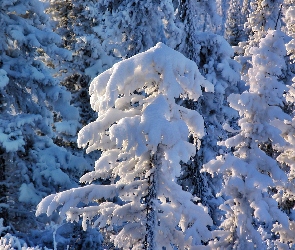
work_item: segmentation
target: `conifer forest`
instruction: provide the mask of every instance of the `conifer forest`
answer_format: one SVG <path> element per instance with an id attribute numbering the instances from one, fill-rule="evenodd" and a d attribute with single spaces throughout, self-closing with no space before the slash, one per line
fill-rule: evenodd
<path id="1" fill-rule="evenodd" d="M 235 250 L 295 249 L 295 0 L 0 0 L 0 235 L 0 250 L 117 250 L 121 249 L 166 250 L 188 250 L 192 249 Z"/>

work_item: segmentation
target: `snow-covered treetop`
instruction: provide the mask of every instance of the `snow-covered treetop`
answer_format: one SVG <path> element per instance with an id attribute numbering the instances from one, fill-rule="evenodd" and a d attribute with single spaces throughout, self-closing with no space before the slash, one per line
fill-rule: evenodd
<path id="1" fill-rule="evenodd" d="M 175 104 L 175 98 L 186 97 L 193 100 L 197 100 L 202 93 L 202 86 L 207 91 L 213 91 L 213 86 L 207 81 L 201 75 L 195 63 L 189 60 L 179 53 L 171 49 L 162 43 L 158 43 L 156 46 L 127 60 L 118 63 L 94 79 L 90 87 L 91 102 L 92 108 L 101 114 L 99 119 L 105 119 L 107 125 L 105 129 L 117 119 L 113 112 L 126 116 L 127 111 L 132 115 L 137 115 L 140 108 L 144 107 L 146 103 L 150 103 L 159 96 L 165 96 L 166 102 Z M 89 140 L 88 136 L 84 135 L 85 128 L 80 131 L 79 135 L 78 144 L 85 147 L 89 141 L 88 152 L 102 148 L 97 144 L 101 140 Z M 203 135 L 203 131 L 198 130 L 196 136 L 200 137 Z M 159 111 L 159 113 L 167 111 L 163 105 Z M 111 108 L 114 108 L 111 115 L 108 111 Z M 131 109 L 125 110 L 131 103 Z M 155 123 L 154 130 L 157 131 Z M 105 116 L 110 116 L 106 120 Z"/>
<path id="2" fill-rule="evenodd" d="M 284 57 L 286 55 L 286 51 L 283 39 L 283 32 L 273 30 L 268 32 L 266 38 L 261 41 L 258 49 L 257 47 L 251 48 L 253 67 L 249 71 L 249 82 L 246 84 L 249 85 L 249 91 L 245 91 L 242 95 L 234 95 L 229 98 L 232 106 L 239 111 L 242 117 L 247 117 L 247 119 L 241 119 L 240 124 L 242 131 L 245 131 L 245 137 L 248 138 L 247 133 L 250 133 L 253 137 L 260 138 L 259 140 L 264 142 L 268 140 L 268 138 L 273 138 L 276 133 L 277 137 L 277 141 L 275 142 L 281 141 L 279 131 L 275 133 L 271 130 L 267 129 L 268 126 L 273 127 L 267 123 L 274 119 L 288 119 L 288 116 L 280 109 L 283 105 L 283 94 L 286 89 L 284 83 L 278 80 L 282 74 L 282 70 L 286 67 Z M 251 132 L 247 129 L 251 128 Z"/>
<path id="3" fill-rule="evenodd" d="M 251 66 L 249 63 L 251 60 L 252 54 L 250 51 L 252 47 L 258 47 L 260 42 L 262 38 L 264 38 L 269 30 L 280 30 L 281 23 L 280 22 L 281 9 L 283 0 L 275 0 L 277 1 L 269 0 L 259 0 L 255 1 L 251 1 L 250 6 L 251 6 L 247 21 L 244 26 L 245 28 L 245 33 L 248 37 L 247 41 L 239 43 L 239 47 L 236 47 L 236 52 L 240 55 L 235 57 L 235 59 L 242 64 L 242 70 L 241 72 L 243 81 L 249 81 L 249 77 L 250 75 L 248 71 Z"/>
<path id="4" fill-rule="evenodd" d="M 245 25 L 245 27 L 251 30 L 251 37 L 250 46 L 258 46 L 260 39 L 266 36 L 268 30 L 276 30 L 280 25 L 280 19 L 279 19 L 281 8 L 282 0 L 275 0 L 277 1 L 269 0 L 259 0 L 251 2 L 251 6 L 253 10 L 251 14 L 249 15 L 248 20 Z"/>
<path id="5" fill-rule="evenodd" d="M 171 53 L 172 49 L 159 42 L 156 46 L 143 53 L 137 55 L 131 59 L 115 64 L 112 68 L 106 71 L 94 79 L 90 87 L 91 103 L 93 109 L 99 112 L 101 112 L 111 107 L 120 108 L 123 99 L 116 103 L 117 97 L 121 95 L 127 96 L 131 94 L 135 91 L 144 90 L 147 95 L 151 98 L 161 93 L 171 100 L 177 98 L 181 95 L 187 95 L 188 98 L 197 100 L 202 93 L 201 87 L 203 87 L 208 91 L 213 91 L 212 85 L 203 78 L 194 62 L 189 60 L 178 52 Z M 154 86 L 155 81 L 159 83 L 159 86 Z M 138 85 L 142 82 L 142 86 Z M 154 89 L 157 88 L 157 93 Z M 148 67 L 150 65 L 153 67 Z"/>

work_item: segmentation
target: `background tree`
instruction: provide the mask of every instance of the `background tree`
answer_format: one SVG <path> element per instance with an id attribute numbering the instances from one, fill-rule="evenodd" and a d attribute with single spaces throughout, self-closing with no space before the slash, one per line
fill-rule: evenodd
<path id="1" fill-rule="evenodd" d="M 221 28 L 221 22 L 222 24 L 221 18 L 217 13 L 217 8 L 215 0 L 205 1 L 181 0 L 183 1 L 179 1 L 177 8 L 177 20 L 181 23 L 180 27 L 184 27 L 185 34 L 185 38 L 180 45 L 180 51 L 185 51 L 187 56 L 189 56 L 190 59 L 195 61 L 195 56 L 194 52 L 195 48 L 195 36 L 190 36 L 198 32 L 208 32 L 206 31 L 217 33 Z"/>
<path id="2" fill-rule="evenodd" d="M 245 37 L 243 24 L 243 15 L 241 15 L 242 8 L 240 0 L 230 0 L 230 5 L 228 11 L 227 19 L 225 25 L 225 38 L 229 43 L 232 46 L 237 46 L 239 42 L 244 41 Z"/>
<path id="3" fill-rule="evenodd" d="M 100 21 L 100 26 L 94 29 L 98 34 L 102 36 L 104 41 L 103 45 L 107 52 L 115 56 L 123 59 L 128 58 L 138 53 L 145 51 L 154 46 L 159 42 L 162 42 L 172 48 L 174 48 L 179 44 L 180 44 L 182 31 L 175 23 L 174 7 L 172 0 L 165 0 L 161 1 L 155 0 L 134 0 L 130 1 L 128 0 L 118 1 L 108 0 L 100 4 L 100 8 L 105 10 L 104 15 Z"/>
<path id="4" fill-rule="evenodd" d="M 277 243 L 274 239 L 274 233 L 284 238 L 284 231 L 290 231 L 288 217 L 279 207 L 279 198 L 288 182 L 287 176 L 275 159 L 274 150 L 278 145 L 284 146 L 286 141 L 280 136 L 282 128 L 279 124 L 286 120 L 290 120 L 289 116 L 282 111 L 284 99 L 283 95 L 286 88 L 283 82 L 278 80 L 282 70 L 286 67 L 284 57 L 286 53 L 284 42 L 284 34 L 278 31 L 269 31 L 266 37 L 260 41 L 259 48 L 251 48 L 253 68 L 249 69 L 249 90 L 244 91 L 241 95 L 235 94 L 229 96 L 230 105 L 239 111 L 240 116 L 239 125 L 241 129 L 239 133 L 233 137 L 226 140 L 223 144 L 229 148 L 234 147 L 234 155 L 229 154 L 223 155 L 205 165 L 205 169 L 212 173 L 223 173 L 224 183 L 223 193 L 229 196 L 228 200 L 220 207 L 226 212 L 226 217 L 221 226 L 225 232 L 220 231 L 220 241 L 211 243 L 213 247 L 221 247 L 240 249 L 257 248 L 261 249 L 274 248 Z"/>
<path id="5" fill-rule="evenodd" d="M 295 68 L 294 64 L 295 58 L 295 16 L 294 18 L 295 10 L 295 5 L 294 7 L 295 2 L 292 0 L 288 0 L 290 1 L 285 1 L 289 3 L 289 4 L 284 3 L 284 5 L 289 5 L 289 7 L 286 12 L 284 20 L 286 23 L 286 33 L 289 37 L 290 41 L 288 41 L 287 46 L 286 44 L 288 59 L 288 69 L 287 74 L 289 74 L 289 78 L 288 81 L 289 83 L 291 78 L 292 79 L 295 73 Z"/>
<path id="6" fill-rule="evenodd" d="M 229 4 L 229 0 L 215 0 L 217 8 L 217 13 L 221 18 L 221 20 L 219 22 L 220 27 L 221 27 L 219 35 L 223 35 L 225 31 L 225 25 L 228 13 Z"/>
<path id="7" fill-rule="evenodd" d="M 242 15 L 241 19 L 243 24 L 245 24 L 249 15 L 251 11 L 251 5 L 250 5 L 252 1 L 253 0 L 242 0 L 242 4 L 240 5 L 242 5 L 241 14 Z"/>
<path id="8" fill-rule="evenodd" d="M 250 61 L 252 61 L 251 56 L 252 55 L 250 51 L 252 47 L 257 47 L 259 44 L 262 38 L 264 38 L 269 30 L 280 30 L 281 24 L 281 14 L 282 0 L 275 1 L 271 0 L 265 1 L 261 0 L 250 1 L 250 12 L 244 27 L 245 28 L 245 32 L 248 36 L 248 40 L 240 43 L 238 48 L 235 49 L 236 53 L 239 55 L 234 58 L 242 65 L 241 75 L 243 80 L 247 82 L 249 80 L 248 77 L 249 76 L 248 71 L 251 66 Z"/>
<path id="9" fill-rule="evenodd" d="M 94 32 L 94 28 L 100 26 L 100 16 L 104 15 L 104 11 L 98 2 L 90 1 L 83 1 L 69 0 L 65 1 L 55 0 L 51 0 L 46 10 L 50 15 L 54 21 L 52 25 L 55 32 L 60 35 L 63 41 L 63 47 L 72 52 L 72 59 L 59 67 L 56 73 L 59 74 L 63 85 L 72 93 L 72 98 L 71 102 L 79 109 L 81 127 L 96 119 L 96 114 L 92 110 L 90 106 L 88 91 L 90 79 L 92 79 L 98 74 L 111 67 L 115 62 L 115 58 L 105 52 L 102 46 L 103 41 L 100 35 L 99 35 Z"/>
<path id="10" fill-rule="evenodd" d="M 113 233 L 111 239 L 117 247 L 152 249 L 166 248 L 171 249 L 175 246 L 182 248 L 200 245 L 210 239 L 210 233 L 206 226 L 211 224 L 211 219 L 202 206 L 194 204 L 192 195 L 182 190 L 176 182 L 176 178 L 180 173 L 180 161 L 186 162 L 195 153 L 194 146 L 187 141 L 189 129 L 196 139 L 203 135 L 203 120 L 199 113 L 176 104 L 174 99 L 184 97 L 197 100 L 202 93 L 201 87 L 212 92 L 212 85 L 201 76 L 195 64 L 179 53 L 160 43 L 156 46 L 145 52 L 116 64 L 109 70 L 98 76 L 91 84 L 90 91 L 92 108 L 100 113 L 98 119 L 85 127 L 79 132 L 79 146 L 88 146 L 87 152 L 99 149 L 103 150 L 102 156 L 96 163 L 94 171 L 86 174 L 81 178 L 81 182 L 90 183 L 98 178 L 110 179 L 111 185 L 87 185 L 81 188 L 69 190 L 56 195 L 48 196 L 39 204 L 37 214 L 45 212 L 49 215 L 62 204 L 61 216 L 67 215 L 68 220 L 76 220 L 79 216 L 83 216 L 83 226 L 87 228 L 87 222 L 93 221 L 93 225 L 109 231 L 119 230 L 117 234 Z M 76 209 L 79 202 L 83 202 L 85 206 Z M 112 200 L 115 196 L 119 196 L 119 201 Z"/>
<path id="11" fill-rule="evenodd" d="M 46 195 L 77 186 L 76 178 L 87 169 L 87 162 L 82 158 L 73 155 L 63 148 L 54 143 L 56 136 L 62 137 L 75 136 L 78 126 L 78 111 L 70 105 L 71 95 L 65 88 L 59 86 L 58 82 L 51 74 L 52 67 L 58 67 L 59 63 L 71 59 L 71 53 L 59 47 L 61 43 L 60 37 L 52 32 L 48 26 L 49 20 L 45 13 L 43 3 L 35 0 L 24 1 L 20 0 L 0 2 L 0 20 L 1 24 L 0 39 L 1 93 L 0 143 L 1 161 L 1 194 L 2 214 L 7 231 L 28 241 L 28 245 L 43 244 L 42 239 L 38 244 L 36 239 L 40 238 L 48 220 L 35 219 L 34 212 L 37 203 Z M 42 61 L 46 59 L 46 64 Z M 50 237 L 52 242 L 52 232 Z"/>
<path id="12" fill-rule="evenodd" d="M 199 24 L 202 12 L 206 10 L 206 6 L 204 2 L 187 1 L 182 1 L 179 7 L 179 20 L 183 22 L 186 38 L 179 47 L 179 50 L 186 56 L 197 64 L 201 74 L 214 85 L 215 93 L 204 93 L 196 103 L 188 100 L 184 101 L 182 105 L 191 109 L 197 110 L 204 118 L 205 124 L 205 136 L 199 141 L 194 141 L 196 148 L 196 154 L 193 159 L 186 164 L 182 164 L 182 174 L 180 177 L 179 182 L 184 189 L 199 197 L 203 205 L 208 206 L 210 214 L 215 224 L 219 224 L 220 216 L 220 212 L 217 207 L 223 202 L 222 198 L 215 199 L 215 194 L 219 192 L 221 185 L 219 178 L 212 178 L 205 173 L 201 173 L 202 165 L 216 157 L 221 149 L 217 144 L 219 140 L 227 138 L 229 134 L 223 127 L 229 127 L 228 124 L 232 124 L 237 117 L 237 113 L 229 107 L 226 101 L 227 96 L 231 93 L 237 93 L 240 78 L 239 71 L 239 65 L 231 58 L 233 55 L 233 50 L 223 38 L 211 32 L 203 32 Z M 211 19 L 220 20 L 216 12 Z"/>
<path id="13" fill-rule="evenodd" d="M 249 45 L 252 47 L 258 46 L 260 40 L 266 36 L 268 30 L 276 30 L 280 28 L 281 24 L 281 10 L 282 0 L 275 1 L 271 0 L 264 1 L 260 0 L 255 0 L 250 3 L 251 7 L 251 11 L 249 15 L 248 21 L 246 22 L 245 27 L 250 30 L 250 38 Z"/>
<path id="14" fill-rule="evenodd" d="M 285 139 L 286 144 L 282 147 L 278 147 L 279 154 L 277 160 L 287 174 L 288 178 L 288 183 L 284 188 L 284 192 L 278 193 L 277 198 L 281 208 L 289 215 L 289 228 L 285 228 L 278 224 L 273 230 L 280 232 L 280 237 L 277 241 L 279 246 L 289 243 L 289 247 L 294 247 L 294 225 L 295 227 L 294 218 L 295 191 L 294 166 L 294 102 L 295 93 L 294 84 L 295 80 L 294 75 L 294 53 L 295 49 L 294 42 L 294 33 L 295 15 L 294 1 L 284 1 L 283 11 L 285 11 L 284 20 L 286 23 L 285 31 L 288 36 L 284 39 L 288 41 L 286 45 L 287 51 L 287 58 L 285 59 L 287 63 L 287 68 L 284 81 L 286 82 L 288 90 L 285 96 L 286 97 L 285 110 L 289 113 L 293 120 L 286 120 L 282 123 L 279 123 L 283 138 Z M 292 82 L 292 77 L 293 79 L 293 85 Z"/>

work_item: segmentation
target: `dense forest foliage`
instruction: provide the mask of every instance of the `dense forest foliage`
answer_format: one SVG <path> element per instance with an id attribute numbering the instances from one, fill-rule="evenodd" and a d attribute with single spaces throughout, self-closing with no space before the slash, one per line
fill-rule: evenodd
<path id="1" fill-rule="evenodd" d="M 0 249 L 36 250 L 91 249 L 239 249 L 295 249 L 295 0 L 0 0 L 0 234 Z"/>

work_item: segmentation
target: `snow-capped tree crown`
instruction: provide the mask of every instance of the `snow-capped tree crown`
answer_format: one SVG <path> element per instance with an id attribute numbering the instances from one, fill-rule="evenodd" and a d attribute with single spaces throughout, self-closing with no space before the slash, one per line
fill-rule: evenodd
<path id="1" fill-rule="evenodd" d="M 147 104 L 153 102 L 156 98 L 160 103 L 161 96 L 165 96 L 166 101 L 174 106 L 175 98 L 182 97 L 197 100 L 202 93 L 201 86 L 207 91 L 213 91 L 212 85 L 203 78 L 199 72 L 195 63 L 187 59 L 178 52 L 171 53 L 171 49 L 159 42 L 155 47 L 143 53 L 137 55 L 130 60 L 126 60 L 122 63 L 117 63 L 110 69 L 95 78 L 90 87 L 91 102 L 92 108 L 98 112 L 102 118 L 108 115 L 113 121 L 109 121 L 108 125 L 112 124 L 117 117 L 112 114 L 109 115 L 110 108 L 115 112 L 125 115 L 129 112 L 133 115 L 139 114 L 139 112 L 147 107 Z M 84 132 L 88 128 L 84 128 L 80 133 L 78 141 L 80 146 L 86 146 L 87 141 L 89 144 L 88 151 L 99 149 L 99 145 L 93 145 L 101 142 L 100 140 L 90 141 L 84 137 Z M 164 114 L 172 111 L 170 107 L 165 110 L 165 106 L 161 107 L 162 103 L 159 107 L 159 113 Z M 203 136 L 203 130 L 191 128 L 195 135 L 199 137 Z M 152 145 L 157 146 L 161 141 L 160 136 Z M 152 125 L 150 129 L 156 132 L 157 130 Z M 145 131 L 149 138 L 150 131 Z M 169 142 L 164 141 L 166 145 Z M 154 140 L 154 137 L 149 140 Z"/>

